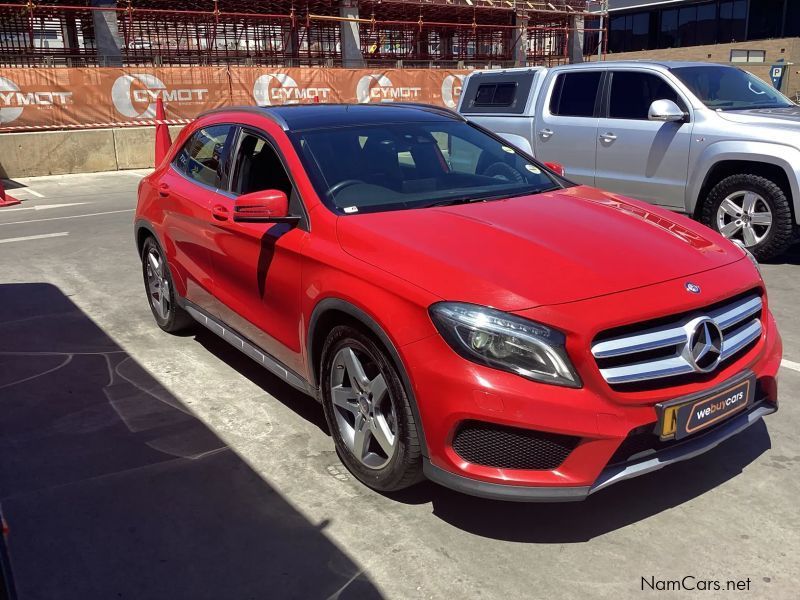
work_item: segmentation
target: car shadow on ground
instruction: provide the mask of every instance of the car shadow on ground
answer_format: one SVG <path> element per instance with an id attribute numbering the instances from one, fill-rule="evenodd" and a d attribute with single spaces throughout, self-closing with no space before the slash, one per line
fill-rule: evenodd
<path id="1" fill-rule="evenodd" d="M 0 540 L 0 560 L 14 598 L 99 598 L 198 599 L 287 597 L 306 598 L 377 598 L 381 596 L 369 577 L 324 534 L 324 526 L 311 523 L 66 297 L 57 287 L 47 284 L 1 284 L 0 289 L 0 475 L 0 511 L 9 530 Z"/>
<path id="2" fill-rule="evenodd" d="M 693 459 L 629 481 L 623 482 L 591 496 L 583 502 L 565 503 L 517 503 L 488 500 L 463 495 L 426 481 L 407 490 L 386 496 L 392 501 L 417 505 L 430 503 L 435 516 L 460 529 L 489 538 L 535 543 L 565 543 L 582 542 L 648 518 L 697 497 L 735 477 L 759 456 L 772 446 L 765 422 L 760 422 L 705 454 Z M 323 433 L 329 435 L 322 408 L 316 401 L 278 379 L 216 335 L 200 327 L 195 339 L 212 353 L 302 417 L 318 426 Z"/>
<path id="3" fill-rule="evenodd" d="M 800 265 L 800 242 L 797 242 L 788 249 L 785 253 L 775 258 L 763 262 L 770 265 Z"/>

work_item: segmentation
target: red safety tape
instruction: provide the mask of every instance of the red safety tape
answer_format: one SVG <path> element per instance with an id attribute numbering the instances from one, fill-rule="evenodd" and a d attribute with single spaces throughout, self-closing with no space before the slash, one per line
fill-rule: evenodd
<path id="1" fill-rule="evenodd" d="M 169 125 L 181 125 L 191 123 L 193 119 L 143 119 L 136 121 L 78 124 L 46 125 L 38 125 L 0 126 L 0 132 L 36 131 L 51 130 L 67 130 L 90 129 L 120 127 L 130 127 L 153 126 L 162 124 Z"/>

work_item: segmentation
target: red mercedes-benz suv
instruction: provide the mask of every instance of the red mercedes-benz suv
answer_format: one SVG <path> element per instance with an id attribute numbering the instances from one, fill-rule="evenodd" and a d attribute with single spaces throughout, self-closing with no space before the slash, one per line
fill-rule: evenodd
<path id="1" fill-rule="evenodd" d="M 321 401 L 336 449 L 347 468 L 365 484 L 381 491 L 398 490 L 425 477 L 469 494 L 513 500 L 576 500 L 620 481 L 705 452 L 777 409 L 776 377 L 783 349 L 756 263 L 746 251 L 690 219 L 644 203 L 572 183 L 494 135 L 442 108 L 402 104 L 230 108 L 207 113 L 185 128 L 165 159 L 141 184 L 134 230 L 153 316 L 162 329 L 174 333 L 197 320 L 274 374 Z"/>

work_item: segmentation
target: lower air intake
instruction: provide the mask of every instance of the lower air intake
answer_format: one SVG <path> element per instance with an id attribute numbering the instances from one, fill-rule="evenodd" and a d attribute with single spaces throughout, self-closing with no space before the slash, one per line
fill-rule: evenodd
<path id="1" fill-rule="evenodd" d="M 577 445 L 581 438 L 511 427 L 475 421 L 466 421 L 460 425 L 454 437 L 452 446 L 456 453 L 465 460 L 474 464 L 499 468 L 529 470 L 551 470 L 559 467 Z"/>

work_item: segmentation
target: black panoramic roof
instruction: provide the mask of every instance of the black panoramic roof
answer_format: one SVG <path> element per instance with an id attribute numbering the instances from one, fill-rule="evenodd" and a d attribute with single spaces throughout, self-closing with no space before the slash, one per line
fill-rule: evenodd
<path id="1" fill-rule="evenodd" d="M 446 108 L 432 105 L 404 103 L 346 104 L 321 104 L 286 105 L 270 107 L 227 107 L 209 112 L 230 112 L 240 110 L 262 113 L 274 119 L 286 130 L 293 131 L 353 125 L 365 125 L 387 123 L 420 122 L 433 122 L 447 120 L 464 120 L 459 114 Z"/>

